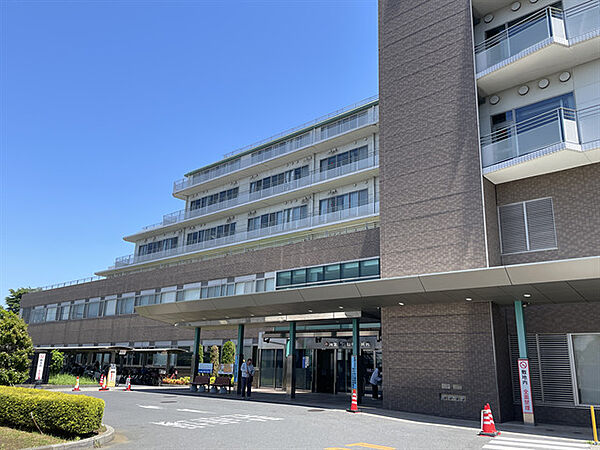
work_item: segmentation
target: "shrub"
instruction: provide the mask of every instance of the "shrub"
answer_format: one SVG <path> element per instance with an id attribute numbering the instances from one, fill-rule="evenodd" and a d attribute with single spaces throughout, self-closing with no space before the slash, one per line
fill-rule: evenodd
<path id="1" fill-rule="evenodd" d="M 105 404 L 103 400 L 82 395 L 75 395 L 38 389 L 32 389 L 0 386 L 0 425 L 26 430 L 36 431 L 38 427 L 42 432 L 62 436 L 80 436 L 92 433 L 100 428 Z"/>
<path id="2" fill-rule="evenodd" d="M 181 377 L 176 379 L 168 378 L 163 378 L 162 381 L 163 384 L 174 385 L 185 385 L 190 383 L 190 377 Z"/>
<path id="3" fill-rule="evenodd" d="M 28 333 L 26 324 L 17 314 L 7 311 L 0 307 L 0 385 L 8 385 L 17 384 L 25 381 L 28 377 L 28 373 L 30 365 L 30 358 L 33 354 L 33 346 L 32 341 Z"/>
<path id="4" fill-rule="evenodd" d="M 61 372 L 63 368 L 64 362 L 64 354 L 58 350 L 54 349 L 56 350 L 52 350 L 51 355 L 50 370 L 50 374 L 55 375 Z"/>
<path id="5" fill-rule="evenodd" d="M 235 349 L 236 349 L 235 345 L 232 341 L 228 341 L 224 343 L 222 350 L 222 363 L 225 364 L 233 364 L 235 361 Z"/>

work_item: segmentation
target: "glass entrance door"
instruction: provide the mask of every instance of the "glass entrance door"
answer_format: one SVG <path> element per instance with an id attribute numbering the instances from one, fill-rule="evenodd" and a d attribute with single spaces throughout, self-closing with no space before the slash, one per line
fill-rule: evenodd
<path id="1" fill-rule="evenodd" d="M 335 378 L 334 359 L 334 350 L 330 349 L 320 349 L 315 351 L 316 355 L 315 374 L 315 391 L 322 393 L 334 393 L 334 382 Z"/>
<path id="2" fill-rule="evenodd" d="M 260 376 L 260 387 L 282 388 L 283 384 L 283 349 L 261 349 Z"/>

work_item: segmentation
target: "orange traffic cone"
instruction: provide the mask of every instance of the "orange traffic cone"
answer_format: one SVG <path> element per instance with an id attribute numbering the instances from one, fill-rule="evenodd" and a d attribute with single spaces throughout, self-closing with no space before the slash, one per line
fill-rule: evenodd
<path id="1" fill-rule="evenodd" d="M 351 408 L 346 411 L 353 413 L 358 413 L 361 411 L 358 409 L 357 398 L 357 394 L 356 389 L 353 389 L 352 394 Z"/>
<path id="2" fill-rule="evenodd" d="M 107 386 L 107 377 L 102 376 L 104 377 L 102 379 L 103 383 L 101 387 L 100 387 L 99 391 L 106 391 L 110 389 Z"/>
<path id="3" fill-rule="evenodd" d="M 126 380 L 126 386 L 124 390 L 125 391 L 131 391 L 131 379 L 129 375 Z"/>
<path id="4" fill-rule="evenodd" d="M 80 387 L 79 376 L 77 376 L 76 379 L 76 383 L 73 389 L 71 390 L 74 391 L 80 391 Z"/>
<path id="5" fill-rule="evenodd" d="M 102 374 L 100 379 L 99 382 L 99 386 L 102 387 L 104 383 L 104 375 Z"/>
<path id="6" fill-rule="evenodd" d="M 481 430 L 478 435 L 489 436 L 495 437 L 501 433 L 496 430 L 494 421 L 493 417 L 489 403 L 487 403 L 484 408 L 481 412 Z"/>

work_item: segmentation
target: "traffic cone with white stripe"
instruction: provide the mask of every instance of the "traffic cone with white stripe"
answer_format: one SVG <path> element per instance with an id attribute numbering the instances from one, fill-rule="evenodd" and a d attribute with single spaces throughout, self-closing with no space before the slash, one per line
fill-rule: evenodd
<path id="1" fill-rule="evenodd" d="M 79 376 L 77 376 L 76 379 L 76 383 L 73 389 L 71 390 L 74 391 L 80 391 L 80 385 Z"/>
<path id="2" fill-rule="evenodd" d="M 501 433 L 496 430 L 494 421 L 493 417 L 489 403 L 487 403 L 484 408 L 481 412 L 481 430 L 478 435 L 490 436 L 494 437 L 497 436 Z"/>
<path id="3" fill-rule="evenodd" d="M 103 375 L 102 381 L 103 379 L 103 383 L 99 390 L 100 391 L 106 391 L 110 389 L 107 386 L 107 377 L 104 377 Z"/>
<path id="4" fill-rule="evenodd" d="M 346 411 L 353 413 L 358 413 L 361 411 L 358 409 L 357 398 L 357 394 L 356 389 L 353 389 L 352 394 L 351 408 Z"/>
<path id="5" fill-rule="evenodd" d="M 124 390 L 125 391 L 131 391 L 131 378 L 129 375 L 126 380 L 126 386 Z"/>
<path id="6" fill-rule="evenodd" d="M 104 374 L 101 374 L 101 376 L 99 382 L 99 386 L 102 387 L 104 383 Z"/>

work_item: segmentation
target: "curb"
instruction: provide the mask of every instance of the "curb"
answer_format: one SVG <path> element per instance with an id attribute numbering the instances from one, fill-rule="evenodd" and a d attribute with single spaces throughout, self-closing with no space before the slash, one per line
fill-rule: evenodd
<path id="1" fill-rule="evenodd" d="M 58 444 L 29 448 L 24 450 L 59 449 L 84 448 L 96 448 L 101 447 L 105 444 L 113 440 L 115 431 L 111 426 L 104 424 L 103 425 L 106 429 L 104 432 L 96 436 L 76 441 Z"/>

